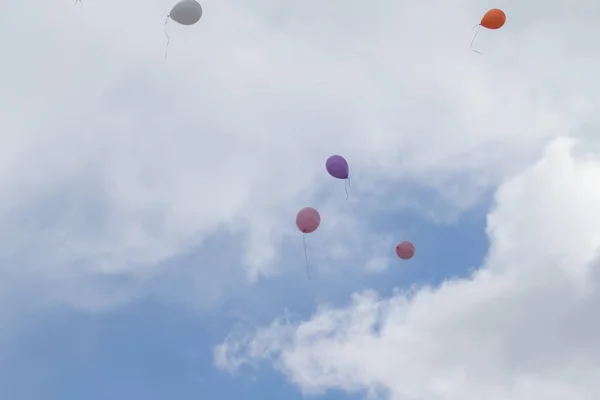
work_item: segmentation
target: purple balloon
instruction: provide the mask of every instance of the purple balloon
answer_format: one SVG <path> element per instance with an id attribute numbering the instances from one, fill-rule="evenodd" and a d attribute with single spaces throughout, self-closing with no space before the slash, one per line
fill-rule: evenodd
<path id="1" fill-rule="evenodd" d="M 347 161 L 341 156 L 337 155 L 333 155 L 327 159 L 326 164 L 326 168 L 329 174 L 334 177 L 338 179 L 348 179 L 349 175 L 349 167 Z"/>

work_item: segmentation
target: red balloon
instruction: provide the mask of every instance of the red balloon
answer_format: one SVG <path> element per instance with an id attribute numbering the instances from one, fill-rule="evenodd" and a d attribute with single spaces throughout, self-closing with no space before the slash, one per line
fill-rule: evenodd
<path id="1" fill-rule="evenodd" d="M 321 221 L 320 215 L 317 210 L 311 207 L 306 207 L 298 212 L 296 219 L 296 224 L 299 230 L 305 234 L 314 232 L 319 226 Z"/>
<path id="2" fill-rule="evenodd" d="M 407 241 L 401 241 L 396 247 L 396 252 L 399 258 L 406 260 L 410 259 L 414 256 L 415 252 L 415 247 L 411 242 Z"/>

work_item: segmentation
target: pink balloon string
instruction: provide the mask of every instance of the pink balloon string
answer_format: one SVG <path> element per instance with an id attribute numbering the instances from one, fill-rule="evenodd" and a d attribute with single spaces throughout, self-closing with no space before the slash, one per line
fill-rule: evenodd
<path id="1" fill-rule="evenodd" d="M 309 270 L 309 267 L 307 254 L 306 235 L 306 234 L 303 235 L 303 239 L 304 251 L 305 255 L 306 269 L 307 275 L 310 281 L 311 278 Z"/>

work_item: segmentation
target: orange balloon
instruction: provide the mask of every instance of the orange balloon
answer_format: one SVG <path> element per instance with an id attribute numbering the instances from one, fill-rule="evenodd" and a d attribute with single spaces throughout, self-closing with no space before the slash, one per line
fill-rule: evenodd
<path id="1" fill-rule="evenodd" d="M 506 15 L 502 10 L 498 9 L 491 9 L 485 13 L 481 20 L 480 25 L 488 29 L 499 29 L 505 24 L 506 20 Z"/>

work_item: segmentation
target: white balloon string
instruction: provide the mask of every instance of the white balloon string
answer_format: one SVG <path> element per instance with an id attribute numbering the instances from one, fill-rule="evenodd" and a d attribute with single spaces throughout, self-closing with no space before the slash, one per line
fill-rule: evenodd
<path id="1" fill-rule="evenodd" d="M 482 53 L 474 49 L 473 50 L 473 46 L 475 39 L 476 38 L 481 27 L 481 24 L 477 24 L 479 25 L 475 25 L 472 29 L 478 28 L 477 29 L 477 31 L 475 33 L 471 42 L 471 50 L 481 55 L 482 55 Z"/>
<path id="2" fill-rule="evenodd" d="M 306 235 L 307 234 L 303 234 L 303 240 L 305 259 L 306 265 L 306 269 L 307 275 L 310 281 L 311 278 L 309 270 L 309 267 L 307 254 Z"/>
<path id="3" fill-rule="evenodd" d="M 348 181 L 346 178 L 345 183 L 345 187 L 346 199 L 347 201 L 349 197 L 348 194 Z"/>
<path id="4" fill-rule="evenodd" d="M 164 26 L 164 30 L 166 38 L 167 38 L 167 42 L 165 50 L 165 59 L 167 59 L 167 55 L 170 42 L 170 38 L 167 31 L 167 25 L 170 18 L 170 15 L 167 15 Z"/>

